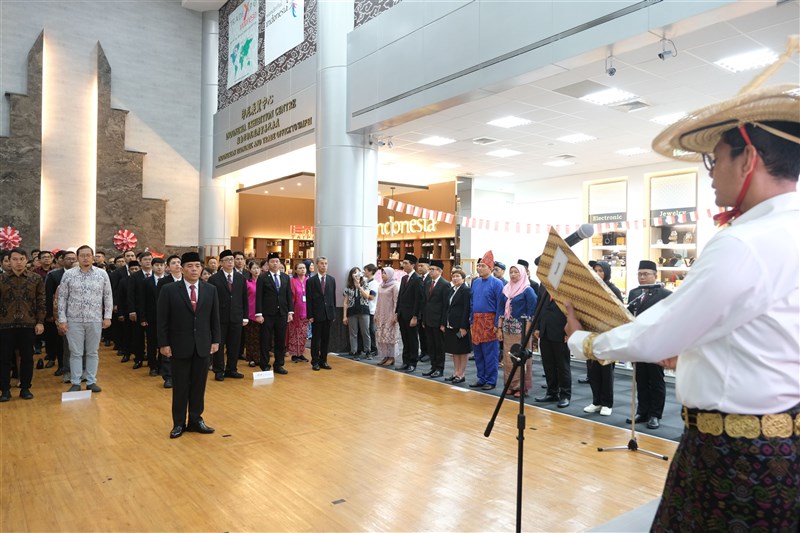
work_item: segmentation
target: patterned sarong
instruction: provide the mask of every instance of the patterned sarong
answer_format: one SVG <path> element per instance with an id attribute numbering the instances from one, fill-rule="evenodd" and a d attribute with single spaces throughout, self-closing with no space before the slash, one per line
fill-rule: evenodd
<path id="1" fill-rule="evenodd" d="M 495 330 L 496 313 L 484 312 L 475 312 L 473 315 L 473 320 L 471 328 L 473 345 L 497 340 L 497 334 Z"/>

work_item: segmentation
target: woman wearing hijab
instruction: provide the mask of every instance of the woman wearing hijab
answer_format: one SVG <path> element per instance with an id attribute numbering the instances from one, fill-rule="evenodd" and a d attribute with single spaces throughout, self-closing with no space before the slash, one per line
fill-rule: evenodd
<path id="1" fill-rule="evenodd" d="M 510 281 L 503 289 L 503 296 L 501 300 L 505 310 L 499 321 L 499 326 L 504 344 L 503 363 L 504 381 L 508 381 L 509 376 L 513 367 L 513 361 L 509 353 L 512 346 L 521 343 L 522 322 L 525 321 L 526 327 L 526 332 L 530 330 L 537 302 L 537 296 L 531 287 L 526 268 L 519 263 L 510 267 L 509 272 Z M 532 388 L 532 364 L 529 358 L 525 365 L 525 395 Z M 520 373 L 518 370 L 509 386 L 508 392 L 513 394 L 515 398 L 520 396 Z"/>
<path id="2" fill-rule="evenodd" d="M 307 338 L 309 321 L 307 317 L 306 292 L 306 282 L 308 278 L 306 274 L 306 267 L 304 262 L 298 262 L 294 268 L 292 277 L 290 279 L 290 288 L 292 292 L 292 300 L 294 307 L 294 318 L 288 323 L 287 332 L 287 349 L 291 356 L 292 362 L 307 362 L 308 360 L 304 355 Z"/>
<path id="3" fill-rule="evenodd" d="M 599 413 L 603 416 L 608 416 L 612 414 L 614 373 L 615 364 L 613 361 L 606 365 L 602 365 L 597 361 L 587 361 L 587 374 L 593 397 L 592 404 L 584 408 L 584 413 Z M 610 281 L 611 273 L 611 268 L 609 263 L 605 261 L 597 261 L 589 264 L 619 300 L 623 301 L 622 292 Z"/>
<path id="4" fill-rule="evenodd" d="M 399 283 L 394 279 L 395 275 L 394 269 L 390 267 L 383 267 L 380 271 L 382 282 L 378 289 L 377 304 L 374 319 L 376 327 L 377 354 L 383 358 L 377 365 L 382 366 L 394 366 L 397 349 L 399 333 L 399 327 L 396 312 L 396 306 L 399 289 Z"/>

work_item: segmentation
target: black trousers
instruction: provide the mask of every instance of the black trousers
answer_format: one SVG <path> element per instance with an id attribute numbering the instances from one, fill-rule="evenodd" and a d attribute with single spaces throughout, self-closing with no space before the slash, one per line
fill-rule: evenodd
<path id="1" fill-rule="evenodd" d="M 157 326 L 156 322 L 148 322 L 148 326 L 144 327 L 146 343 L 146 356 L 148 363 L 148 367 L 151 369 L 158 369 L 158 355 L 159 355 L 157 339 Z"/>
<path id="2" fill-rule="evenodd" d="M 145 358 L 145 332 L 143 327 L 138 322 L 127 319 L 126 322 L 130 332 L 130 351 L 136 362 L 143 362 Z"/>
<path id="3" fill-rule="evenodd" d="M 19 370 L 20 388 L 29 389 L 32 383 L 33 369 L 33 357 L 35 338 L 34 328 L 9 328 L 0 330 L 0 391 L 10 391 L 10 375 L 12 363 L 16 356 L 15 350 L 19 350 L 20 358 L 20 366 Z"/>
<path id="4" fill-rule="evenodd" d="M 587 361 L 589 383 L 591 388 L 593 397 L 592 404 L 610 408 L 613 407 L 613 392 L 614 374 L 615 362 L 604 366 L 594 361 Z"/>
<path id="5" fill-rule="evenodd" d="M 219 346 L 219 350 L 213 354 L 213 372 L 217 373 L 224 372 L 236 372 L 241 344 L 243 329 L 242 322 L 236 323 L 221 323 L 221 340 Z M 227 365 L 225 362 L 225 354 L 227 354 Z"/>
<path id="6" fill-rule="evenodd" d="M 556 396 L 560 399 L 571 399 L 571 379 L 570 356 L 569 349 L 567 343 L 540 338 L 539 344 L 544 372 L 547 385 L 547 396 Z"/>
<path id="7" fill-rule="evenodd" d="M 637 414 L 648 418 L 653 417 L 662 418 L 665 401 L 666 390 L 664 378 L 664 370 L 661 366 L 651 363 L 636 363 L 636 380 L 638 405 L 636 410 Z"/>
<path id="8" fill-rule="evenodd" d="M 429 346 L 427 342 L 427 336 L 420 324 L 418 324 L 417 328 L 417 332 L 419 339 L 419 352 L 421 356 L 430 355 Z"/>
<path id="9" fill-rule="evenodd" d="M 45 333 L 44 331 L 46 347 L 47 359 L 53 361 L 57 361 L 59 370 L 63 365 L 63 356 L 64 354 L 62 337 L 58 333 L 58 329 L 54 322 L 46 322 L 44 323 Z"/>
<path id="10" fill-rule="evenodd" d="M 416 366 L 419 354 L 418 326 L 411 327 L 409 324 L 410 318 L 399 318 L 398 316 L 403 349 L 402 355 L 404 365 Z"/>
<path id="11" fill-rule="evenodd" d="M 377 354 L 376 329 L 375 319 L 375 315 L 371 314 L 370 316 L 369 329 L 371 345 L 371 353 Z"/>
<path id="12" fill-rule="evenodd" d="M 190 357 L 172 357 L 172 374 L 173 384 L 172 413 L 173 425 L 186 426 L 187 407 L 189 424 L 196 423 L 201 417 L 204 410 L 204 397 L 208 372 L 209 355 L 202 357 L 196 352 Z"/>
<path id="13" fill-rule="evenodd" d="M 328 320 L 319 321 L 315 319 L 312 325 L 312 338 L 311 347 L 312 365 L 317 365 L 327 363 L 327 359 L 329 348 L 330 332 L 332 321 Z"/>
<path id="14" fill-rule="evenodd" d="M 269 347 L 274 345 L 274 366 L 284 366 L 285 354 L 286 349 L 285 346 L 287 326 L 287 317 L 279 315 L 264 316 L 261 332 L 261 365 L 264 369 L 270 360 L 269 355 Z"/>
<path id="15" fill-rule="evenodd" d="M 426 326 L 423 329 L 425 333 L 427 348 L 427 352 L 431 359 L 431 370 L 435 370 L 444 371 L 445 362 L 444 339 L 444 334 L 438 326 Z"/>

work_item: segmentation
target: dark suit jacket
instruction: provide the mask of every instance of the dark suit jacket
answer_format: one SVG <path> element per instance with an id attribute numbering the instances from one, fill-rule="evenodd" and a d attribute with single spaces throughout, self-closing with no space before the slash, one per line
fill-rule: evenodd
<path id="1" fill-rule="evenodd" d="M 424 301 L 424 297 L 422 280 L 416 272 L 413 272 L 409 275 L 405 276 L 401 282 L 396 308 L 396 312 L 402 320 L 409 320 L 415 316 L 420 320 Z"/>
<path id="2" fill-rule="evenodd" d="M 56 290 L 59 286 L 65 272 L 66 271 L 62 268 L 50 270 L 45 279 L 46 314 L 45 315 L 46 321 L 53 321 L 48 319 L 54 318 L 54 297 Z"/>
<path id="3" fill-rule="evenodd" d="M 540 338 L 563 343 L 565 336 L 566 317 L 557 305 L 555 300 L 551 300 L 550 296 L 543 284 L 540 288 L 539 298 L 545 298 L 540 314 L 534 325 L 534 329 L 540 331 Z"/>
<path id="4" fill-rule="evenodd" d="M 135 308 L 131 308 L 129 304 L 129 287 L 132 283 L 131 276 L 122 276 L 118 283 L 116 292 L 112 290 L 114 305 L 117 305 L 118 313 L 125 316 L 127 321 L 127 315 L 130 313 L 135 311 Z"/>
<path id="5" fill-rule="evenodd" d="M 167 285 L 176 281 L 172 276 L 170 273 L 166 273 L 158 283 L 157 288 L 157 295 L 160 295 L 160 293 L 163 287 Z M 179 281 L 181 280 L 176 280 Z"/>
<path id="6" fill-rule="evenodd" d="M 288 313 L 294 309 L 289 275 L 280 272 L 280 287 L 276 289 L 272 274 L 267 271 L 261 274 L 257 280 L 256 293 L 256 315 L 260 314 L 265 317 L 268 316 L 288 316 Z"/>
<path id="7" fill-rule="evenodd" d="M 321 286 L 321 280 L 317 274 L 309 278 L 306 283 L 307 305 L 307 310 L 308 318 L 312 318 L 316 321 L 334 320 L 336 311 L 336 283 L 334 278 L 326 273 L 326 278 L 325 293 L 323 294 Z"/>
<path id="8" fill-rule="evenodd" d="M 449 282 L 440 275 L 432 293 L 431 288 L 433 281 L 429 276 L 424 284 L 424 304 L 422 314 L 422 321 L 425 326 L 437 328 L 441 325 L 447 310 L 449 297 L 451 292 L 451 287 Z"/>
<path id="9" fill-rule="evenodd" d="M 130 275 L 127 282 L 127 293 L 126 297 L 127 309 L 126 314 L 137 312 L 137 322 L 141 322 L 141 318 L 138 316 L 139 310 L 142 304 L 140 301 L 143 295 L 141 288 L 142 285 L 147 278 L 143 270 Z M 151 270 L 151 279 L 153 275 Z"/>
<path id="10" fill-rule="evenodd" d="M 137 319 L 139 323 L 146 322 L 155 324 L 157 319 L 158 284 L 169 276 L 163 276 L 161 280 L 156 281 L 155 275 L 151 275 L 150 278 L 143 279 L 137 286 L 138 290 L 136 300 L 136 307 Z"/>
<path id="11" fill-rule="evenodd" d="M 630 312 L 637 316 L 673 293 L 661 286 L 645 289 L 640 286 L 635 288 L 630 291 L 628 298 L 629 303 L 628 308 Z M 645 290 L 649 293 L 642 298 L 642 294 Z"/>
<path id="12" fill-rule="evenodd" d="M 220 342 L 219 306 L 215 286 L 198 280 L 197 310 L 193 311 L 185 283 L 170 283 L 163 286 L 158 299 L 158 319 L 157 330 L 159 347 L 171 346 L 172 356 L 176 358 L 191 358 L 196 350 L 200 357 L 210 357 L 212 344 Z"/>
<path id="13" fill-rule="evenodd" d="M 209 278 L 209 283 L 216 287 L 220 308 L 220 317 L 221 323 L 236 324 L 241 324 L 243 319 L 247 318 L 248 302 L 248 298 L 246 282 L 243 276 L 234 270 L 232 280 L 232 289 L 229 290 L 226 274 L 222 268 L 216 273 Z"/>
<path id="14" fill-rule="evenodd" d="M 247 280 L 251 279 L 252 275 L 251 274 L 247 268 L 245 268 L 240 272 L 234 268 L 234 272 L 238 272 L 243 276 L 245 280 Z"/>
<path id="15" fill-rule="evenodd" d="M 112 290 L 113 300 L 113 305 L 117 307 L 117 313 L 122 314 L 128 313 L 125 309 L 119 306 L 119 301 L 125 301 L 119 291 L 119 287 L 122 280 L 128 278 L 128 270 L 126 266 L 125 267 L 119 268 L 113 271 L 109 276 L 109 278 Z"/>
<path id="16" fill-rule="evenodd" d="M 447 300 L 449 303 L 445 315 L 443 316 L 442 325 L 447 326 L 448 322 L 452 328 L 470 330 L 471 300 L 471 289 L 464 282 L 450 301 L 450 297 L 452 294 L 452 287 L 447 293 Z"/>

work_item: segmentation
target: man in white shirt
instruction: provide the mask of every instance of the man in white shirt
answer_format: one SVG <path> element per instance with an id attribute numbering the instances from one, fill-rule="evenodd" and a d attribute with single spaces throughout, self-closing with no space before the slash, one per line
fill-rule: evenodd
<path id="1" fill-rule="evenodd" d="M 701 156 L 709 171 L 718 206 L 735 206 L 719 218 L 733 224 L 717 233 L 702 251 L 680 289 L 648 310 L 633 322 L 599 335 L 583 331 L 570 305 L 567 328 L 571 352 L 578 358 L 660 362 L 667 368 L 676 367 L 676 395 L 683 405 L 685 430 L 669 472 L 652 530 L 741 530 L 798 531 L 800 527 L 800 499 L 796 496 L 800 479 L 800 338 L 800 234 L 797 230 L 800 217 L 800 199 L 796 190 L 800 166 L 800 86 L 787 85 L 750 92 L 692 113 L 660 134 L 653 143 L 654 150 L 669 157 Z"/>

